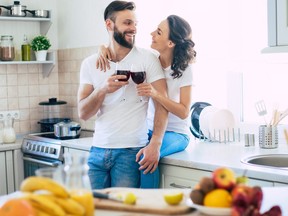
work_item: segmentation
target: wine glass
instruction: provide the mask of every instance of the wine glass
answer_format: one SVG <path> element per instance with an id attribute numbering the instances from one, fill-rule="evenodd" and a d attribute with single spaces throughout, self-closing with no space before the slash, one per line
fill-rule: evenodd
<path id="1" fill-rule="evenodd" d="M 119 75 L 126 75 L 126 79 L 121 79 L 117 80 L 121 82 L 125 82 L 129 80 L 130 76 L 130 66 L 126 63 L 120 62 L 116 62 L 116 74 Z M 126 85 L 124 86 L 123 87 L 123 99 L 120 100 L 122 101 L 126 101 L 125 94 L 126 89 Z"/>
<path id="2" fill-rule="evenodd" d="M 142 64 L 133 64 L 131 67 L 131 69 L 130 74 L 132 79 L 134 83 L 138 85 L 139 84 L 143 83 L 145 81 L 146 77 L 146 73 Z M 140 102 L 144 101 L 142 96 L 140 96 Z M 146 103 L 146 100 L 145 101 Z"/>

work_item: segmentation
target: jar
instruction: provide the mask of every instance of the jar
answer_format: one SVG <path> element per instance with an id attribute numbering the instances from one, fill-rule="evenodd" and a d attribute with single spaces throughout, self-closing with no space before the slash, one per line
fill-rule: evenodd
<path id="1" fill-rule="evenodd" d="M 7 144 L 12 143 L 14 143 L 16 140 L 16 134 L 14 128 L 14 118 L 10 117 L 11 118 L 7 118 L 4 122 L 3 138 L 3 142 Z"/>
<path id="2" fill-rule="evenodd" d="M 13 42 L 13 37 L 9 35 L 3 35 L 2 37 L 1 35 L 0 52 L 0 60 L 3 61 L 13 61 L 15 57 L 15 50 Z"/>

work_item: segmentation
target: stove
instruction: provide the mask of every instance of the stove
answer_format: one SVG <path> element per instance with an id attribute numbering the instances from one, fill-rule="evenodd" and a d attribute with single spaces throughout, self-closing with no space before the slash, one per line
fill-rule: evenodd
<path id="1" fill-rule="evenodd" d="M 42 167 L 56 167 L 64 163 L 64 148 L 61 144 L 63 141 L 63 139 L 60 139 L 54 135 L 54 132 L 44 132 L 42 133 L 38 133 L 30 134 L 24 137 L 22 143 L 22 149 L 24 164 L 24 176 L 27 177 L 35 174 L 35 170 Z M 70 139 L 77 139 L 87 137 L 92 137 L 94 132 L 95 131 L 89 130 L 81 130 L 79 137 Z"/>

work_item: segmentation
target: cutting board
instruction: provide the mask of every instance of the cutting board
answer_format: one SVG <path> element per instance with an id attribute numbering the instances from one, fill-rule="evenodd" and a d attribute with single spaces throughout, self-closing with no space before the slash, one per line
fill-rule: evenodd
<path id="1" fill-rule="evenodd" d="M 125 204 L 120 202 L 110 200 L 94 198 L 94 203 L 96 211 L 98 209 L 102 209 L 122 211 L 133 212 L 154 214 L 169 215 L 179 215 L 191 212 L 194 210 L 185 204 L 187 197 L 189 200 L 189 191 L 183 189 L 184 195 L 182 202 L 178 205 L 168 205 L 165 201 L 162 195 L 174 189 L 146 189 L 124 188 L 107 188 L 109 189 L 99 190 L 99 192 L 109 193 L 116 194 L 128 192 L 132 192 L 136 195 L 137 199 L 136 204 L 134 205 Z"/>

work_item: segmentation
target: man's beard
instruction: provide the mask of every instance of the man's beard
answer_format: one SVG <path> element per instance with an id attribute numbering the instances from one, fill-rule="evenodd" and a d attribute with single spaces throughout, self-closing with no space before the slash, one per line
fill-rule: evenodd
<path id="1" fill-rule="evenodd" d="M 121 33 L 120 30 L 119 32 L 116 26 L 114 28 L 114 34 L 113 36 L 116 42 L 122 46 L 126 48 L 131 48 L 129 49 L 133 48 L 135 40 L 135 36 L 133 39 L 132 43 L 129 42 L 125 40 L 125 34 L 127 33 L 131 33 L 129 32 L 125 32 Z"/>

